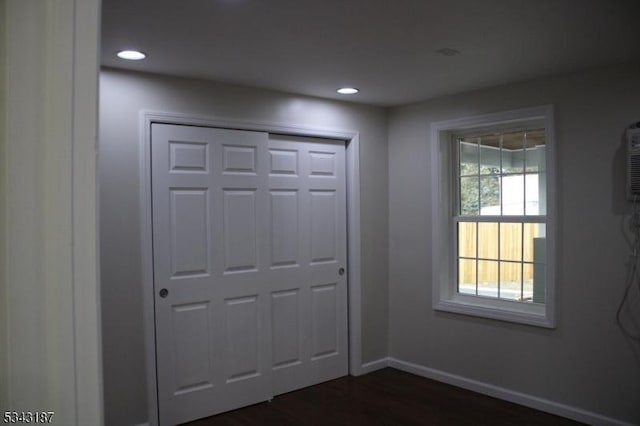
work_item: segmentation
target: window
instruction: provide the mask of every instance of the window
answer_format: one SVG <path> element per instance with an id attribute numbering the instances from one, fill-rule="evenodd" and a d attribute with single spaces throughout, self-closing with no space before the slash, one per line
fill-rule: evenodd
<path id="1" fill-rule="evenodd" d="M 433 281 L 434 309 L 443 310 L 554 328 L 554 259 L 553 255 L 554 205 L 552 196 L 554 185 L 552 108 L 547 106 L 435 123 L 432 127 L 433 209 Z"/>

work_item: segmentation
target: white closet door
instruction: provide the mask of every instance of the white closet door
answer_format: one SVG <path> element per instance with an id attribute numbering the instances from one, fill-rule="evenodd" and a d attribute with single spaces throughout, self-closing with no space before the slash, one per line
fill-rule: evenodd
<path id="1" fill-rule="evenodd" d="M 160 124 L 152 124 L 152 145 L 153 246 L 159 416 L 161 425 L 173 425 L 270 399 L 274 395 L 342 376 L 348 373 L 347 338 L 347 274 L 340 271 L 346 264 L 345 143 L 317 139 L 270 135 L 266 133 Z"/>
<path id="2" fill-rule="evenodd" d="M 267 278 L 270 256 L 268 240 L 269 213 L 268 208 L 267 133 L 158 124 L 152 124 L 152 168 L 154 281 L 156 314 L 157 370 L 160 425 L 173 425 L 266 400 L 272 396 L 270 371 L 271 367 L 270 294 Z"/>
<path id="3" fill-rule="evenodd" d="M 271 224 L 271 248 L 270 269 L 273 360 L 273 387 L 275 395 L 346 375 L 348 371 L 347 337 L 347 307 L 346 248 L 345 142 L 309 138 L 271 135 L 269 145 L 269 180 Z"/>

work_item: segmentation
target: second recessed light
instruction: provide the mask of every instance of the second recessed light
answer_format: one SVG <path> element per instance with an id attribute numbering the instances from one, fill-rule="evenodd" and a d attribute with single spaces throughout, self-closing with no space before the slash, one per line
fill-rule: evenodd
<path id="1" fill-rule="evenodd" d="M 337 92 L 341 94 L 350 95 L 355 94 L 359 92 L 359 89 L 351 87 L 345 87 L 337 89 Z"/>
<path id="2" fill-rule="evenodd" d="M 129 60 L 141 60 L 146 58 L 148 56 L 144 53 L 139 51 L 131 50 L 122 50 L 117 53 L 117 56 L 122 59 Z"/>

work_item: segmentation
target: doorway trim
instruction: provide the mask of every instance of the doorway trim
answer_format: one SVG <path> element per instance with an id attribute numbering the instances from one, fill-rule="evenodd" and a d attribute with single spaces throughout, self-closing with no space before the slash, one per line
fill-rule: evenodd
<path id="1" fill-rule="evenodd" d="M 360 220 L 360 201 L 359 132 L 355 131 L 315 127 L 286 123 L 231 119 L 187 114 L 142 110 L 140 114 L 139 144 L 140 162 L 140 208 L 143 306 L 147 387 L 147 403 L 150 426 L 158 425 L 158 410 L 156 364 L 155 316 L 154 307 L 152 237 L 151 168 L 150 150 L 151 146 L 151 123 L 158 123 L 259 131 L 279 134 L 344 140 L 346 151 L 347 240 L 348 288 L 348 320 L 349 374 L 356 376 L 362 374 L 361 341 L 361 243 Z"/>

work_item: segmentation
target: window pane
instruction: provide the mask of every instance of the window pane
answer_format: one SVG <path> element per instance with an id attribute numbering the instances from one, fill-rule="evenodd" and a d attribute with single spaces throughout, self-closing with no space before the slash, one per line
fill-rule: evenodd
<path id="1" fill-rule="evenodd" d="M 526 223 L 524 230 L 525 243 L 524 250 L 524 261 L 538 263 L 542 264 L 546 263 L 546 224 Z"/>
<path id="2" fill-rule="evenodd" d="M 486 176 L 480 178 L 480 215 L 500 215 L 500 180 L 499 176 Z"/>
<path id="3" fill-rule="evenodd" d="M 537 264 L 542 264 L 546 263 L 546 237 L 537 237 L 533 239 L 533 262 Z"/>
<path id="4" fill-rule="evenodd" d="M 476 241 L 477 224 L 474 222 L 460 222 L 458 225 L 458 257 L 470 257 L 474 258 L 477 256 L 476 249 Z"/>
<path id="5" fill-rule="evenodd" d="M 499 174 L 500 172 L 500 137 L 499 133 L 494 135 L 488 135 L 480 137 L 480 175 Z"/>
<path id="6" fill-rule="evenodd" d="M 480 222 L 478 225 L 478 258 L 485 259 L 498 259 L 498 223 L 490 223 Z"/>
<path id="7" fill-rule="evenodd" d="M 499 297 L 501 298 L 513 300 L 522 300 L 522 264 L 519 262 L 500 262 L 500 293 Z"/>
<path id="8" fill-rule="evenodd" d="M 466 294 L 476 294 L 476 261 L 468 259 L 458 259 L 458 292 Z"/>
<path id="9" fill-rule="evenodd" d="M 480 166 L 479 172 L 480 176 L 499 176 L 500 174 L 500 170 L 498 167 L 483 165 L 482 163 Z"/>
<path id="10" fill-rule="evenodd" d="M 500 259 L 503 260 L 522 261 L 522 223 L 500 223 Z"/>
<path id="11" fill-rule="evenodd" d="M 526 262 L 534 262 L 534 238 L 538 237 L 539 233 L 539 229 L 540 224 L 534 223 L 524 223 L 523 244 L 523 260 Z"/>
<path id="12" fill-rule="evenodd" d="M 462 177 L 460 180 L 460 215 L 479 215 L 479 190 L 478 177 Z"/>
<path id="13" fill-rule="evenodd" d="M 460 163 L 460 176 L 477 176 L 478 174 L 478 164 L 476 163 Z"/>
<path id="14" fill-rule="evenodd" d="M 522 174 L 524 169 L 524 154 L 525 132 L 519 131 L 521 132 L 512 132 L 503 134 L 502 145 L 502 173 L 513 173 Z"/>
<path id="15" fill-rule="evenodd" d="M 528 131 L 526 137 L 526 146 L 525 157 L 526 171 L 545 171 L 546 160 L 545 147 L 545 138 L 544 129 L 540 129 L 538 130 Z"/>
<path id="16" fill-rule="evenodd" d="M 460 176 L 478 175 L 479 152 L 478 143 L 478 138 L 468 138 L 462 139 L 458 139 Z"/>
<path id="17" fill-rule="evenodd" d="M 545 303 L 546 281 L 546 266 L 543 264 L 535 264 L 534 268 L 532 284 L 532 294 L 533 292 L 532 301 L 535 303 Z"/>
<path id="18" fill-rule="evenodd" d="M 505 150 L 517 152 L 518 151 L 522 151 L 525 145 L 525 139 L 526 131 L 516 131 L 514 132 L 507 132 L 503 133 L 502 148 Z"/>
<path id="19" fill-rule="evenodd" d="M 526 203 L 526 215 L 546 215 L 546 173 L 535 173 L 533 174 L 527 174 L 525 179 Z"/>
<path id="20" fill-rule="evenodd" d="M 527 174 L 525 177 L 525 196 L 526 200 L 525 207 L 525 214 L 530 215 L 538 215 L 540 210 L 540 189 L 539 174 Z"/>
<path id="21" fill-rule="evenodd" d="M 546 224 L 542 223 L 540 223 L 539 225 L 538 223 L 537 233 L 536 237 L 545 237 L 546 235 Z"/>
<path id="22" fill-rule="evenodd" d="M 502 215 L 524 215 L 524 175 L 510 175 L 502 177 Z"/>
<path id="23" fill-rule="evenodd" d="M 478 261 L 478 295 L 494 297 L 498 297 L 498 261 Z"/>
<path id="24" fill-rule="evenodd" d="M 523 290 L 525 297 L 530 299 L 526 301 L 531 301 L 532 296 L 533 292 L 534 265 L 535 264 L 529 263 L 523 263 Z"/>
<path id="25" fill-rule="evenodd" d="M 531 278 L 528 281 L 532 291 L 532 301 L 535 303 L 545 303 L 546 273 L 546 225 L 539 223 L 535 229 L 535 233 L 533 237 L 533 265 L 525 265 L 526 273 L 530 273 Z"/>

